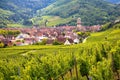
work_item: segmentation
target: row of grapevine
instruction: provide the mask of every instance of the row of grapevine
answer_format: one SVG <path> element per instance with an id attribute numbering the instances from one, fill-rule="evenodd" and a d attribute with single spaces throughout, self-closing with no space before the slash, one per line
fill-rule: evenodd
<path id="1" fill-rule="evenodd" d="M 36 50 L 21 50 L 21 53 L 18 49 L 18 54 L 15 55 L 13 54 L 6 57 L 1 57 L 0 60 L 0 80 L 56 80 L 63 79 L 69 80 L 69 79 L 64 76 L 69 72 L 70 72 L 71 77 L 70 76 L 70 80 L 75 79 L 76 80 L 84 80 L 88 79 L 97 80 L 110 80 L 119 79 L 120 74 L 120 41 L 118 41 L 117 45 L 111 44 L 109 42 L 95 43 L 84 44 L 84 46 L 82 46 L 82 45 L 77 48 L 59 48 Z M 71 78 L 74 76 L 71 75 L 75 74 L 75 78 Z M 10 48 L 11 52 L 12 54 L 12 50 Z"/>

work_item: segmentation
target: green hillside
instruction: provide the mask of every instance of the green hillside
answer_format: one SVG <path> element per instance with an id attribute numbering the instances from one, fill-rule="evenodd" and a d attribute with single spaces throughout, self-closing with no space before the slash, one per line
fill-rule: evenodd
<path id="1" fill-rule="evenodd" d="M 41 10 L 41 13 L 44 15 L 61 16 L 59 17 L 63 18 L 67 18 L 72 17 L 68 23 L 66 20 L 66 23 L 71 24 L 73 24 L 73 21 L 75 25 L 75 19 L 78 19 L 76 18 L 81 17 L 82 21 L 83 21 L 83 25 L 91 25 L 102 24 L 108 22 L 112 20 L 114 20 L 119 17 L 120 13 L 120 6 L 107 2 L 103 0 L 57 0 L 57 1 L 45 8 Z"/>
<path id="2" fill-rule="evenodd" d="M 104 0 L 1 0 L 0 3 L 0 10 L 2 10 L 0 13 L 0 23 L 1 23 L 0 27 L 10 27 L 6 25 L 13 25 L 14 28 L 14 24 L 28 26 L 37 25 L 42 26 L 44 25 L 46 20 L 50 22 L 47 23 L 47 26 L 66 25 L 64 24 L 72 25 L 76 25 L 76 20 L 79 16 L 82 19 L 83 25 L 92 25 L 103 24 L 110 21 L 114 21 L 115 19 L 120 18 L 120 5 L 110 3 Z M 46 16 L 49 18 L 44 18 L 44 16 Z M 7 15 L 3 13 L 8 13 L 8 14 Z M 7 17 L 7 18 L 5 17 L 6 15 Z M 11 12 L 9 13 L 7 12 Z M 52 17 L 52 21 L 51 19 Z"/>
<path id="3" fill-rule="evenodd" d="M 103 24 L 110 21 L 114 21 L 115 19 L 119 19 L 120 17 L 120 8 L 119 4 L 113 4 L 108 2 L 104 0 L 1 0 L 0 3 L 0 10 L 2 10 L 0 13 L 0 19 L 1 17 L 0 24 L 1 22 L 0 27 L 10 27 L 5 24 L 12 25 L 13 25 L 14 28 L 14 24 L 26 26 L 30 26 L 35 25 L 43 26 L 44 25 L 46 20 L 50 22 L 47 23 L 47 26 L 66 25 L 64 24 L 72 25 L 76 25 L 76 19 L 79 17 L 81 17 L 83 23 L 81 24 L 86 25 L 92 25 Z M 12 12 L 7 14 L 7 18 L 4 16 L 2 16 L 9 11 L 10 12 Z M 44 18 L 44 16 L 48 16 L 48 19 Z M 3 13 L 3 10 L 8 11 Z M 56 20 L 56 17 L 60 17 L 58 18 Z M 50 19 L 52 18 L 53 20 Z"/>
<path id="4" fill-rule="evenodd" d="M 105 0 L 112 3 L 114 3 L 119 4 L 120 2 L 120 0 Z"/>
<path id="5" fill-rule="evenodd" d="M 64 18 L 57 16 L 43 16 L 41 17 L 35 17 L 30 20 L 33 22 L 36 26 L 36 24 L 44 27 L 45 25 L 46 19 L 47 21 L 46 26 L 48 27 L 59 26 L 57 25 L 62 24 L 60 25 L 68 23 L 71 21 L 72 17 Z"/>
<path id="6" fill-rule="evenodd" d="M 119 38 L 120 33 L 120 29 L 114 29 L 116 30 L 112 29 L 109 29 L 109 30 L 102 32 L 96 33 L 92 33 L 91 35 L 87 40 L 87 42 L 91 42 L 89 43 L 94 42 L 99 42 L 106 41 L 117 42 L 115 41 L 120 40 L 120 36 Z"/>
<path id="7" fill-rule="evenodd" d="M 0 29 L 2 27 L 6 27 L 8 23 L 12 22 L 11 21 L 10 22 L 9 17 L 13 15 L 14 13 L 10 11 L 6 10 L 0 9 Z"/>
<path id="8" fill-rule="evenodd" d="M 0 20 L 1 18 L 0 23 L 2 23 L 0 26 L 1 27 L 5 27 L 3 26 L 8 27 L 10 26 L 5 25 L 9 22 L 10 23 L 12 22 L 11 26 L 13 24 L 22 24 L 26 26 L 27 24 L 27 26 L 31 26 L 32 25 L 32 21 L 31 23 L 30 18 L 32 18 L 35 14 L 36 16 L 37 10 L 38 10 L 43 8 L 47 6 L 56 0 L 1 0 L 0 3 L 0 11 L 2 10 L 2 12 L 0 12 Z M 6 13 L 8 12 L 8 11 L 14 13 L 14 14 L 10 15 L 12 14 Z M 7 14 L 7 19 L 3 14 L 5 13 Z M 3 12 L 4 9 L 4 13 Z M 5 12 L 6 10 L 7 12 Z"/>
<path id="9" fill-rule="evenodd" d="M 114 43 L 119 40 L 120 40 L 120 36 L 119 38 L 120 34 L 120 22 L 115 23 L 113 22 L 109 23 L 108 23 L 102 26 L 102 31 L 100 32 L 96 32 L 91 34 L 91 35 L 87 40 L 87 42 L 91 42 L 89 43 L 94 42 L 100 42 L 109 41 L 113 43 Z"/>

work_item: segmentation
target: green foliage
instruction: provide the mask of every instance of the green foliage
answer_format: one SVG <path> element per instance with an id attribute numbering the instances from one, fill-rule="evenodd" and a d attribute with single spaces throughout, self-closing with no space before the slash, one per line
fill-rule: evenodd
<path id="1" fill-rule="evenodd" d="M 57 0 L 57 1 L 43 9 L 42 10 L 42 14 L 45 15 L 53 15 L 53 19 L 55 15 L 56 16 L 59 16 L 66 19 L 67 18 L 71 16 L 73 16 L 73 18 L 67 23 L 70 24 L 74 24 L 75 26 L 76 21 L 73 20 L 75 20 L 79 17 L 81 17 L 83 24 L 84 25 L 94 25 L 103 24 L 110 21 L 114 21 L 118 16 L 119 18 L 119 13 L 120 13 L 119 9 L 120 7 L 119 5 L 115 5 L 111 3 L 109 3 L 105 1 L 101 0 L 102 1 L 96 0 Z"/>
<path id="2" fill-rule="evenodd" d="M 90 36 L 90 32 L 77 32 L 77 34 L 79 37 L 80 42 L 83 42 L 83 38 L 84 39 L 89 36 Z"/>
<path id="3" fill-rule="evenodd" d="M 16 36 L 21 33 L 19 32 L 21 31 L 15 30 L 2 30 L 1 28 L 0 33 L 0 34 L 5 36 L 10 35 Z"/>
<path id="4" fill-rule="evenodd" d="M 42 42 L 38 42 L 34 44 L 36 45 L 46 45 L 47 43 L 47 39 L 43 39 Z"/>
<path id="5" fill-rule="evenodd" d="M 61 45 L 63 44 L 56 40 L 51 44 L 56 45 Z"/>
<path id="6" fill-rule="evenodd" d="M 107 24 L 103 25 L 101 31 L 104 31 L 110 28 L 119 29 L 120 27 L 120 22 L 108 22 L 110 23 L 105 23 Z"/>
<path id="7" fill-rule="evenodd" d="M 3 48 L 4 47 L 4 43 L 0 42 L 0 48 Z"/>
<path id="8" fill-rule="evenodd" d="M 105 23 L 107 24 L 103 25 L 101 30 L 103 31 L 109 29 L 109 27 L 111 23 Z"/>
<path id="9" fill-rule="evenodd" d="M 116 24 L 112 27 L 115 28 L 116 28 L 120 29 L 120 22 Z"/>
<path id="10" fill-rule="evenodd" d="M 24 20 L 23 25 L 31 26 L 33 24 L 32 21 L 26 20 Z"/>
<path id="11" fill-rule="evenodd" d="M 61 0 L 35 0 L 37 1 L 31 0 L 20 0 L 22 1 L 16 0 L 1 0 L 0 5 L 0 27 L 10 27 L 6 25 L 9 24 L 27 24 L 28 26 L 33 24 L 35 25 L 39 25 L 43 26 L 45 21 L 44 21 L 43 17 L 46 15 L 47 16 L 52 16 L 52 19 L 49 19 L 47 24 L 45 25 L 49 26 L 53 26 L 64 25 L 66 24 L 75 26 L 76 24 L 76 19 L 79 17 L 81 17 L 84 26 L 85 25 L 96 25 L 105 23 L 112 20 L 112 21 L 119 17 L 120 10 L 120 6 L 110 3 L 107 2 L 102 0 L 101 1 L 97 0 Z M 58 18 L 56 20 L 56 16 L 60 18 Z M 32 19 L 32 22 L 28 20 Z"/>
<path id="12" fill-rule="evenodd" d="M 116 71 L 120 70 L 120 62 L 119 64 L 120 60 L 120 48 L 119 44 L 120 46 L 120 41 L 118 41 L 117 46 L 111 50 L 112 55 L 113 59 L 112 57 L 113 61 L 113 71 L 118 72 Z M 118 74 L 118 76 L 119 76 L 119 75 Z"/>
<path id="13" fill-rule="evenodd" d="M 7 24 L 11 22 L 9 19 L 9 17 L 13 15 L 13 13 L 11 11 L 0 9 L 0 28 L 7 27 Z"/>
<path id="14" fill-rule="evenodd" d="M 98 33 L 92 33 L 90 37 L 88 37 L 87 42 L 91 42 L 89 43 L 94 42 L 98 42 L 102 41 L 100 42 L 105 41 L 111 41 L 111 43 L 113 43 L 120 39 L 119 37 L 120 31 L 120 29 L 111 29 L 111 28 L 105 31 L 102 31 Z"/>
<path id="15" fill-rule="evenodd" d="M 120 3 L 120 1 L 118 0 L 105 0 L 112 3 Z"/>
<path id="16" fill-rule="evenodd" d="M 82 76 L 88 76 L 89 74 L 89 65 L 87 61 L 82 61 L 84 60 L 80 61 L 81 65 L 80 66 L 80 72 Z"/>
<path id="17" fill-rule="evenodd" d="M 64 25 L 69 22 L 72 18 L 71 17 L 67 18 L 62 18 L 58 16 L 48 16 L 36 17 L 38 16 L 35 17 L 31 19 L 34 25 L 39 24 L 37 25 L 44 26 L 45 26 L 45 22 L 47 19 L 47 24 L 46 22 L 47 27 L 49 27 L 54 26 L 52 27 L 56 26 L 59 26 L 60 23 L 61 25 L 64 24 Z"/>
<path id="18" fill-rule="evenodd" d="M 1 0 L 0 5 L 0 23 L 4 24 L 4 23 L 8 24 L 9 23 L 17 23 L 21 24 L 26 23 L 26 20 L 28 20 L 34 16 L 36 14 L 37 14 L 38 11 L 36 11 L 45 7 L 51 3 L 55 1 L 56 0 L 35 0 L 37 1 L 31 0 L 20 0 L 22 1 L 18 0 L 8 0 L 10 1 L 6 0 Z M 5 25 L 0 25 L 0 27 L 8 27 Z M 40 14 L 39 12 L 38 14 Z"/>
<path id="19" fill-rule="evenodd" d="M 47 41 L 47 39 L 43 39 L 41 43 L 39 44 L 43 45 L 46 45 Z"/>

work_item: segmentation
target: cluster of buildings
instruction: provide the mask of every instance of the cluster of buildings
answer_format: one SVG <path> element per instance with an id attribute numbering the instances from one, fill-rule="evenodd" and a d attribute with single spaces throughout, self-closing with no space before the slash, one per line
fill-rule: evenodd
<path id="1" fill-rule="evenodd" d="M 28 45 L 35 44 L 33 43 L 43 42 L 41 41 L 46 40 L 46 44 L 52 44 L 55 40 L 59 42 L 64 44 L 65 45 L 75 44 L 81 42 L 79 41 L 79 37 L 76 32 L 77 31 L 81 31 L 83 32 L 90 31 L 92 32 L 99 31 L 101 27 L 100 25 L 90 26 L 82 26 L 81 24 L 81 20 L 79 17 L 77 21 L 77 26 L 62 26 L 51 28 L 52 27 L 48 28 L 39 28 L 35 27 L 31 28 L 2 28 L 5 30 L 19 30 L 20 32 L 20 34 L 16 36 L 12 35 L 8 35 L 5 37 L 2 35 L 0 35 L 0 41 L 1 41 L 6 45 L 13 45 L 13 44 L 17 46 Z"/>

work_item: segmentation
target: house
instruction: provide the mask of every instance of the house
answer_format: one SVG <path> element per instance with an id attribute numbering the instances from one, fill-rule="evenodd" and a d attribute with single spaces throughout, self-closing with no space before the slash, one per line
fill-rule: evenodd
<path id="1" fill-rule="evenodd" d="M 56 40 L 61 43 L 65 43 L 66 39 L 67 38 L 61 37 L 57 37 Z"/>
<path id="2" fill-rule="evenodd" d="M 78 44 L 80 42 L 78 38 L 77 38 L 73 40 L 75 44 Z"/>
<path id="3" fill-rule="evenodd" d="M 49 39 L 48 38 L 46 44 L 52 44 L 54 41 L 55 40 Z"/>
<path id="4" fill-rule="evenodd" d="M 5 46 L 13 46 L 13 42 L 12 44 L 11 40 L 7 39 L 2 39 L 1 42 L 3 42 Z"/>
<path id="5" fill-rule="evenodd" d="M 18 46 L 23 46 L 23 43 L 21 42 L 15 42 L 15 45 Z"/>
<path id="6" fill-rule="evenodd" d="M 71 44 L 68 39 L 67 39 L 64 44 L 65 45 L 71 45 Z"/>
<path id="7" fill-rule="evenodd" d="M 19 40 L 24 40 L 24 38 L 30 38 L 30 35 L 23 33 L 21 33 L 14 39 Z"/>
<path id="8" fill-rule="evenodd" d="M 24 38 L 24 43 L 23 41 L 24 45 L 30 45 L 36 43 L 36 40 L 33 38 Z"/>
<path id="9" fill-rule="evenodd" d="M 10 40 L 14 40 L 16 38 L 12 35 L 6 35 L 5 38 Z"/>
<path id="10" fill-rule="evenodd" d="M 0 41 L 4 39 L 6 38 L 2 35 L 0 35 Z"/>

